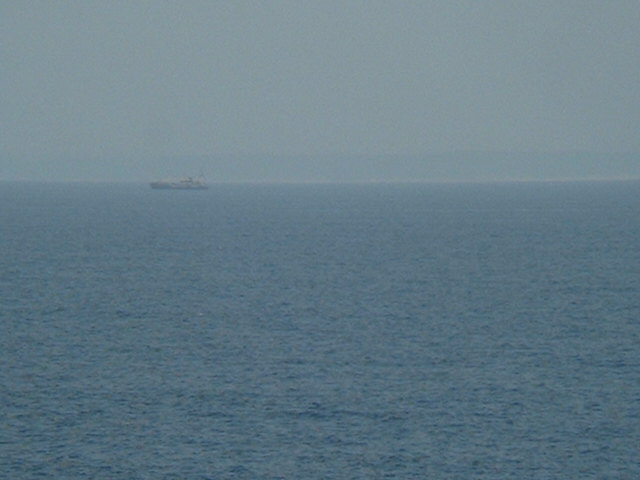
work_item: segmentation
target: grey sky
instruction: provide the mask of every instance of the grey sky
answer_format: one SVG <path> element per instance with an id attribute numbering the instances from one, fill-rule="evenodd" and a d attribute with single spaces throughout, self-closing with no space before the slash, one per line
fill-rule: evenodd
<path id="1" fill-rule="evenodd" d="M 0 2 L 0 177 L 27 177 L 43 165 L 54 178 L 56 163 L 74 159 L 101 164 L 101 175 L 122 167 L 115 159 L 147 159 L 147 170 L 155 168 L 150 159 L 243 154 L 304 156 L 333 155 L 419 155 L 457 151 L 548 152 L 638 152 L 640 143 L 640 1 L 620 1 L 450 1 L 299 1 L 36 1 Z"/>

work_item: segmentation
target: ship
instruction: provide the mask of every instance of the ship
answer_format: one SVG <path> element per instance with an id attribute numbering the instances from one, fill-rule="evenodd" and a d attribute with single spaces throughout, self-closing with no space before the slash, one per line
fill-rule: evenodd
<path id="1" fill-rule="evenodd" d="M 192 177 L 187 177 L 176 179 L 167 179 L 154 181 L 150 183 L 152 189 L 184 190 L 205 190 L 209 188 L 205 181 L 203 175 L 201 175 L 196 178 Z"/>

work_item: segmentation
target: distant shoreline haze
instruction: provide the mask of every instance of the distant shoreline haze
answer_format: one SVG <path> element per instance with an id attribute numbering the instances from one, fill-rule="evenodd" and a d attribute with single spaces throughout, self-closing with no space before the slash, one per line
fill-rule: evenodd
<path id="1" fill-rule="evenodd" d="M 55 156 L 50 158 L 10 159 L 0 173 L 0 180 L 67 181 L 148 181 L 171 177 L 194 176 L 202 171 L 209 182 L 282 182 L 299 183 L 328 182 L 332 183 L 357 182 L 504 181 L 551 180 L 615 180 L 640 178 L 640 153 L 506 153 L 502 152 L 488 153 L 461 152 L 454 153 L 415 155 L 326 155 L 320 156 L 264 154 L 226 155 L 180 155 L 161 157 L 149 157 L 126 155 L 116 158 L 82 158 Z"/>

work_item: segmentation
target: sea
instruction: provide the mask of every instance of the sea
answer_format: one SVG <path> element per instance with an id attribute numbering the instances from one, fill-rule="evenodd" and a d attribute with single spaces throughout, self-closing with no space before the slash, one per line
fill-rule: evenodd
<path id="1" fill-rule="evenodd" d="M 208 191 L 157 191 L 144 184 L 0 182 L 0 478 L 15 479 L 640 479 L 640 182 L 636 181 L 597 182 L 344 184 L 213 184 Z"/>

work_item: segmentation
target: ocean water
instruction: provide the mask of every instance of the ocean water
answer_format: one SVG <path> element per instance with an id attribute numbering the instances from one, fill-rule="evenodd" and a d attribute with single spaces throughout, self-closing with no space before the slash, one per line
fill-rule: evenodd
<path id="1" fill-rule="evenodd" d="M 635 479 L 640 476 L 640 182 L 415 185 L 215 185 L 205 192 L 153 191 L 145 185 L 0 183 L 0 478 L 15 479 Z"/>

